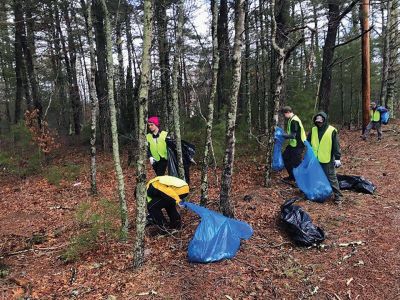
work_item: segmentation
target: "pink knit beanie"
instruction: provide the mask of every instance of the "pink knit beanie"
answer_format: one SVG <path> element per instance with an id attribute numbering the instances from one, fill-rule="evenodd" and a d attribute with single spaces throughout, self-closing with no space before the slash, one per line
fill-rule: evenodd
<path id="1" fill-rule="evenodd" d="M 148 122 L 151 123 L 152 123 L 158 127 L 159 127 L 159 117 L 155 116 L 151 116 L 148 118 Z"/>

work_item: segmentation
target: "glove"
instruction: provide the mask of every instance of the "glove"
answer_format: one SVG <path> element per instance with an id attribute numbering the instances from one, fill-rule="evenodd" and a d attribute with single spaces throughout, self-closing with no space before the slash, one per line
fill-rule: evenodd
<path id="1" fill-rule="evenodd" d="M 154 157 L 150 157 L 149 160 L 151 165 L 153 165 L 156 161 Z"/>
<path id="2" fill-rule="evenodd" d="M 334 163 L 335 168 L 339 168 L 341 165 L 341 161 L 339 160 L 335 160 Z"/>

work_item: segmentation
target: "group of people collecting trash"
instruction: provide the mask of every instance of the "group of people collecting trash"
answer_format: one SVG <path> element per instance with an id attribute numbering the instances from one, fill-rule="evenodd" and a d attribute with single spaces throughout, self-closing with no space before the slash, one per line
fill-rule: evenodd
<path id="1" fill-rule="evenodd" d="M 148 223 L 157 225 L 160 234 L 169 230 L 179 230 L 182 225 L 181 218 L 176 206 L 181 204 L 189 194 L 189 174 L 188 169 L 192 156 L 186 157 L 185 172 L 185 180 L 179 179 L 176 173 L 171 174 L 170 170 L 169 155 L 174 155 L 169 148 L 171 142 L 166 131 L 160 130 L 160 119 L 156 116 L 148 117 L 149 132 L 146 136 L 149 161 L 152 166 L 156 176 L 147 183 L 147 195 Z M 332 189 L 333 199 L 336 204 L 340 205 L 343 200 L 343 195 L 340 190 L 339 183 L 335 169 L 341 167 L 341 152 L 337 129 L 329 124 L 326 112 L 318 112 L 312 119 L 314 125 L 307 135 L 300 118 L 295 114 L 290 106 L 284 106 L 280 111 L 286 121 L 286 129 L 282 135 L 288 142 L 282 156 L 284 165 L 289 175 L 282 180 L 287 183 L 292 184 L 296 181 L 292 170 L 301 164 L 305 148 L 305 141 L 309 142 L 314 154 L 327 178 Z M 367 139 L 372 128 L 378 132 L 378 140 L 382 140 L 381 117 L 383 111 L 379 109 L 376 102 L 372 102 L 370 108 L 370 122 L 362 136 L 363 141 Z M 162 209 L 167 211 L 169 222 L 165 219 Z M 168 166 L 169 175 L 165 175 Z M 194 156 L 194 145 L 192 150 L 189 146 Z"/>

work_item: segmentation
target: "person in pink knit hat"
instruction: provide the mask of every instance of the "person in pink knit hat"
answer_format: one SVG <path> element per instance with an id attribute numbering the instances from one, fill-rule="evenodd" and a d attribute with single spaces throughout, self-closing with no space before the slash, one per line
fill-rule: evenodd
<path id="1" fill-rule="evenodd" d="M 146 138 L 148 145 L 148 152 L 149 160 L 157 176 L 161 176 L 165 174 L 167 168 L 168 162 L 168 154 L 166 140 L 168 132 L 164 131 L 160 131 L 160 121 L 158 116 L 150 116 L 148 119 L 148 126 L 150 133 L 146 134 Z"/>

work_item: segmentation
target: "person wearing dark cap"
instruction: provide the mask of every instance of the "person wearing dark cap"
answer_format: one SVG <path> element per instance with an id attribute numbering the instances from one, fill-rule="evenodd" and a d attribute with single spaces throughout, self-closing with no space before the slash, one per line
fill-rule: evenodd
<path id="1" fill-rule="evenodd" d="M 148 218 L 152 220 L 153 224 L 157 225 L 161 231 L 165 230 L 166 228 L 175 229 L 180 229 L 181 225 L 181 217 L 175 205 L 178 205 L 186 198 L 189 192 L 189 186 L 185 181 L 176 177 L 165 175 L 167 176 L 159 176 L 152 179 L 147 183 L 147 207 L 149 215 Z M 169 222 L 168 224 L 161 209 L 165 209 L 169 218 Z"/>
<path id="2" fill-rule="evenodd" d="M 169 132 L 164 131 L 160 131 L 160 122 L 158 116 L 152 116 L 148 118 L 148 127 L 151 132 L 146 135 L 146 139 L 148 144 L 148 154 L 149 160 L 157 176 L 161 176 L 165 174 L 167 167 L 168 163 L 167 159 L 168 155 L 166 139 Z"/>
<path id="3" fill-rule="evenodd" d="M 313 151 L 329 181 L 333 191 L 335 203 L 340 204 L 343 196 L 340 190 L 339 183 L 337 178 L 335 168 L 341 167 L 341 162 L 340 160 L 341 156 L 340 145 L 338 139 L 337 129 L 334 127 L 328 124 L 327 116 L 325 112 L 320 112 L 314 116 L 313 121 L 315 125 L 307 137 L 307 139 L 311 144 Z"/>
<path id="4" fill-rule="evenodd" d="M 284 106 L 280 111 L 284 116 L 287 121 L 286 132 L 283 136 L 284 138 L 290 140 L 282 155 L 284 162 L 285 167 L 289 175 L 283 179 L 286 181 L 294 181 L 293 168 L 297 167 L 301 162 L 304 149 L 304 141 L 306 140 L 306 136 L 304 128 L 300 119 L 297 115 L 294 114 L 292 108 L 289 106 Z"/>
<path id="5" fill-rule="evenodd" d="M 374 128 L 377 132 L 378 136 L 378 141 L 380 141 L 382 137 L 381 122 L 381 113 L 379 110 L 376 102 L 371 102 L 370 107 L 370 121 L 365 130 L 363 136 L 362 134 L 362 139 L 365 140 L 368 138 L 370 130 Z"/>

